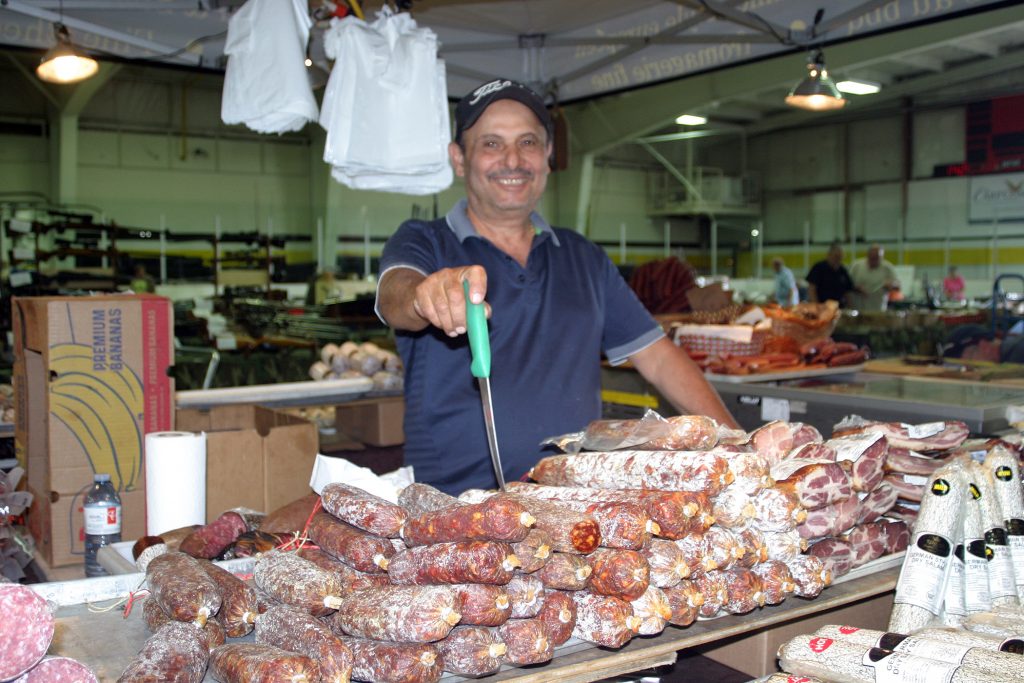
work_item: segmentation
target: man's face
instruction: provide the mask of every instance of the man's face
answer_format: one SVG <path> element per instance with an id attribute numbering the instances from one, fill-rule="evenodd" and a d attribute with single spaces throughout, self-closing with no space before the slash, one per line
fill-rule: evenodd
<path id="1" fill-rule="evenodd" d="M 448 147 L 455 174 L 465 178 L 466 189 L 471 209 L 491 216 L 527 215 L 534 210 L 544 191 L 549 170 L 548 159 L 552 148 L 544 127 L 531 110 L 517 101 L 505 99 L 496 101 L 487 108 L 473 126 L 463 132 L 463 148 L 454 142 Z"/>
<path id="2" fill-rule="evenodd" d="M 879 266 L 883 253 L 880 248 L 872 247 L 867 251 L 867 260 L 869 267 L 873 269 Z"/>
<path id="3" fill-rule="evenodd" d="M 827 260 L 833 267 L 837 267 L 841 263 L 843 254 L 842 249 L 837 247 L 830 250 L 827 255 Z"/>

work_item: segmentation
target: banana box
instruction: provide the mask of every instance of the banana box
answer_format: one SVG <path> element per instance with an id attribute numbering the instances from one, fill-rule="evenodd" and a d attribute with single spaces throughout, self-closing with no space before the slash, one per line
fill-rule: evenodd
<path id="1" fill-rule="evenodd" d="M 121 498 L 123 509 L 122 539 L 129 540 L 145 534 L 144 434 L 173 429 L 174 384 L 168 372 L 173 362 L 173 306 L 165 297 L 132 294 L 82 297 L 17 297 L 11 300 L 15 346 L 14 380 L 16 405 L 15 446 L 18 461 L 26 467 L 28 487 L 36 496 L 27 521 L 41 555 L 51 567 L 82 563 L 84 551 L 82 500 L 96 473 L 108 473 Z"/>

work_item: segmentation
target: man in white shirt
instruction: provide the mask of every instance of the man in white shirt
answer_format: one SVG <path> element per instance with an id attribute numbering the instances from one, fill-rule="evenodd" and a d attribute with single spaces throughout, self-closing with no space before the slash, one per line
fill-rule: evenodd
<path id="1" fill-rule="evenodd" d="M 780 306 L 787 307 L 795 306 L 799 301 L 799 293 L 794 275 L 791 270 L 785 266 L 783 259 L 777 257 L 772 260 L 772 267 L 775 272 L 774 295 L 775 300 Z"/>
<path id="2" fill-rule="evenodd" d="M 879 244 L 873 244 L 868 248 L 867 256 L 854 262 L 849 270 L 854 287 L 850 295 L 852 307 L 862 311 L 886 311 L 890 291 L 899 289 L 900 285 L 893 264 L 884 259 L 884 250 Z"/>

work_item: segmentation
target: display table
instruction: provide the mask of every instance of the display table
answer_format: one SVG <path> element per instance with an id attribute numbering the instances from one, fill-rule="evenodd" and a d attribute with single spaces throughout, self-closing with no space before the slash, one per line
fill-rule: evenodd
<path id="1" fill-rule="evenodd" d="M 766 607 L 745 615 L 734 615 L 695 623 L 685 628 L 670 627 L 658 636 L 636 638 L 618 650 L 599 648 L 574 640 L 556 651 L 556 658 L 549 663 L 523 669 L 511 668 L 480 680 L 525 683 L 559 682 L 583 683 L 673 662 L 678 651 L 769 628 L 775 625 L 817 615 L 892 591 L 899 572 L 898 568 L 891 568 L 830 587 L 813 601 L 790 597 L 781 605 Z M 57 613 L 57 627 L 50 653 L 75 658 L 92 667 L 102 682 L 115 680 L 140 649 L 148 635 L 143 622 L 141 604 L 137 604 L 126 620 L 120 607 L 101 613 L 91 611 L 85 604 L 60 607 Z M 455 676 L 447 676 L 444 680 L 463 680 Z M 208 673 L 206 681 L 214 680 Z"/>

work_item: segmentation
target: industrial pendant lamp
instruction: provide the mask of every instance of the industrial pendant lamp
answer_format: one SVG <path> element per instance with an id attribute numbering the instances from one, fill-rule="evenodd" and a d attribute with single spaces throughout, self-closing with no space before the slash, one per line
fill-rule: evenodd
<path id="1" fill-rule="evenodd" d="M 56 40 L 56 45 L 48 51 L 36 70 L 37 76 L 44 81 L 61 84 L 75 83 L 86 79 L 94 75 L 99 70 L 97 61 L 78 52 L 72 44 L 68 30 L 64 24 L 59 22 L 54 24 L 54 32 Z"/>
<path id="2" fill-rule="evenodd" d="M 823 111 L 843 108 L 847 103 L 829 75 L 825 67 L 823 53 L 819 49 L 810 58 L 807 65 L 808 75 L 793 88 L 784 101 L 791 106 L 813 111 Z"/>

